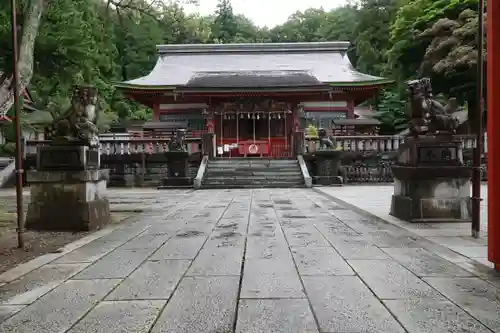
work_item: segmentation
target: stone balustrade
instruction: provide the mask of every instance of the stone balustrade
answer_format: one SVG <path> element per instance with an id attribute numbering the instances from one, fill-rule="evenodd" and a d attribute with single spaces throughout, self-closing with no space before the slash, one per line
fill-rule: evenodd
<path id="1" fill-rule="evenodd" d="M 392 152 L 397 151 L 400 145 L 404 143 L 405 137 L 403 136 L 336 136 L 334 139 L 334 144 L 337 150 L 356 152 L 368 152 L 372 151 L 387 152 Z M 463 148 L 468 149 L 474 148 L 476 140 L 474 135 L 458 135 L 461 137 L 463 144 Z M 315 146 L 316 150 L 321 150 L 319 140 L 315 140 Z"/>
<path id="2" fill-rule="evenodd" d="M 142 138 L 128 137 L 125 135 L 116 136 L 106 135 L 102 135 L 100 139 L 100 149 L 102 155 L 152 154 L 168 152 L 168 144 L 171 139 L 165 138 Z M 405 136 L 336 136 L 334 142 L 336 149 L 345 151 L 356 152 L 392 152 L 397 151 L 399 147 L 404 141 Z M 26 154 L 36 154 L 37 147 L 49 144 L 48 140 L 26 140 Z M 185 141 L 190 154 L 201 152 L 201 138 L 187 138 Z M 471 135 L 461 135 L 464 149 L 472 149 L 475 145 L 475 137 Z M 321 150 L 319 141 L 315 140 L 315 146 L 316 150 Z M 310 143 L 305 145 L 311 147 Z M 306 138 L 306 141 L 313 141 Z M 484 146 L 486 148 L 486 139 Z"/>
<path id="3" fill-rule="evenodd" d="M 168 146 L 170 139 L 156 138 L 131 138 L 125 139 L 121 137 L 107 137 L 105 136 L 100 138 L 100 149 L 101 155 L 119 155 L 142 154 L 146 154 L 148 155 L 168 152 L 169 150 Z M 46 140 L 27 140 L 25 150 L 27 155 L 36 154 L 39 146 L 48 145 L 50 141 Z M 201 139 L 197 138 L 189 138 L 185 140 L 189 154 L 197 153 L 201 151 Z"/>

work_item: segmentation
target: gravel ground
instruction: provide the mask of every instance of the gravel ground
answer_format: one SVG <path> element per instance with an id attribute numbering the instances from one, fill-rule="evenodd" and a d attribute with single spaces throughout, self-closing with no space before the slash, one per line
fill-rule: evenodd
<path id="1" fill-rule="evenodd" d="M 91 233 L 89 232 L 44 232 L 26 231 L 24 234 L 25 245 L 24 249 L 17 249 L 16 216 L 16 196 L 14 188 L 13 189 L 0 190 L 0 274 L 18 265 L 45 254 L 58 251 L 58 249 Z M 110 189 L 108 194 L 111 204 L 111 223 L 119 223 L 125 219 L 141 212 L 148 208 L 151 203 L 157 202 L 158 191 L 155 189 L 145 189 L 141 190 L 133 189 Z M 28 188 L 24 190 L 24 208 L 27 209 L 30 197 Z"/>
<path id="2" fill-rule="evenodd" d="M 23 250 L 18 248 L 16 228 L 17 224 L 15 203 L 15 197 L 11 196 L 1 196 L 0 203 L 0 273 L 4 272 L 20 264 L 44 254 L 56 252 L 63 246 L 90 234 L 90 232 L 43 232 L 25 231 L 24 236 L 25 246 Z M 134 212 L 127 212 L 112 210 L 112 223 L 117 223 L 134 214 Z M 29 198 L 25 195 L 25 201 L 24 206 L 27 207 Z"/>

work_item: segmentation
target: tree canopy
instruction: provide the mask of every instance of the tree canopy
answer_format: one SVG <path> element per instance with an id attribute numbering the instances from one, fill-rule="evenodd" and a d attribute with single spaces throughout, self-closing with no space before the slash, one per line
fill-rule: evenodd
<path id="1" fill-rule="evenodd" d="M 391 123 L 389 127 L 397 131 L 402 125 L 403 88 L 406 80 L 423 75 L 431 76 L 436 92 L 455 96 L 464 101 L 471 100 L 475 86 L 475 74 L 477 63 L 477 52 L 478 0 L 361 0 L 327 11 L 323 9 L 311 9 L 291 15 L 286 22 L 270 29 L 258 27 L 243 15 L 234 13 L 230 0 L 219 0 L 216 11 L 210 16 L 191 15 L 184 12 L 182 2 L 154 0 L 19 0 L 20 55 L 19 62 L 23 88 L 29 86 L 37 108 L 56 113 L 68 107 L 70 91 L 75 84 L 86 82 L 98 86 L 101 97 L 101 107 L 110 119 L 148 119 L 152 111 L 124 99 L 114 89 L 113 82 L 127 80 L 147 74 L 152 68 L 156 59 L 156 45 L 178 43 L 296 42 L 345 40 L 351 42 L 349 53 L 352 63 L 361 71 L 369 74 L 385 76 L 396 80 L 397 84 L 378 99 L 381 120 Z M 0 6 L 0 82 L 0 112 L 5 112 L 12 104 L 10 21 L 9 1 L 1 1 Z"/>

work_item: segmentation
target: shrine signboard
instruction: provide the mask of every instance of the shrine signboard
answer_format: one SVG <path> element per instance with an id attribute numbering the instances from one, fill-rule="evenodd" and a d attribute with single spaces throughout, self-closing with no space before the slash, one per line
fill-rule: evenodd
<path id="1" fill-rule="evenodd" d="M 454 146 L 448 146 L 436 145 L 434 146 L 423 146 L 419 147 L 418 154 L 418 159 L 419 163 L 432 164 L 450 163 L 454 163 L 459 162 L 458 147 Z"/>

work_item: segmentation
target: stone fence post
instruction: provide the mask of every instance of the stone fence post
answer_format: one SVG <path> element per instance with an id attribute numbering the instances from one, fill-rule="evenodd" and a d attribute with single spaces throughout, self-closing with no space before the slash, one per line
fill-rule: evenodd
<path id="1" fill-rule="evenodd" d="M 214 153 L 214 148 L 215 150 L 214 143 L 214 133 L 203 133 L 201 138 L 202 146 L 202 156 L 207 155 L 209 160 L 213 160 L 215 156 Z"/>
<path id="2" fill-rule="evenodd" d="M 305 137 L 304 132 L 300 131 L 293 133 L 293 152 L 295 156 L 299 155 L 303 155 L 305 151 L 304 143 L 305 141 Z"/>

